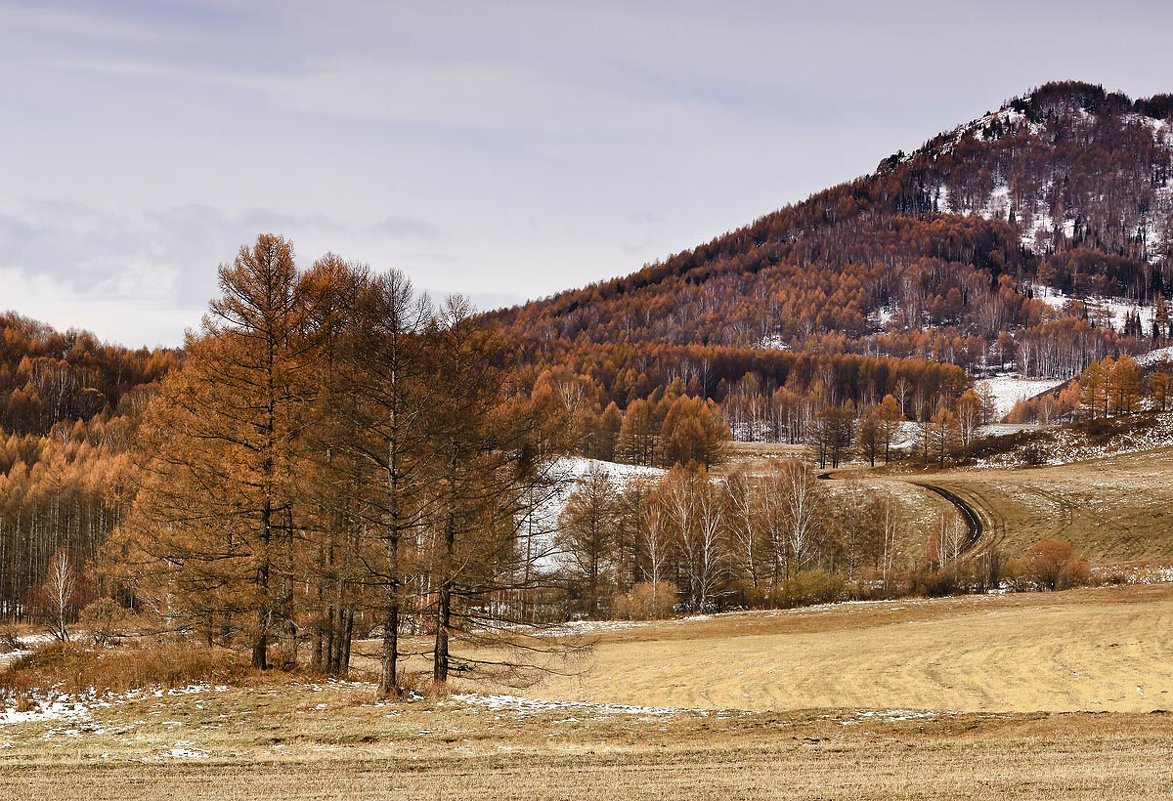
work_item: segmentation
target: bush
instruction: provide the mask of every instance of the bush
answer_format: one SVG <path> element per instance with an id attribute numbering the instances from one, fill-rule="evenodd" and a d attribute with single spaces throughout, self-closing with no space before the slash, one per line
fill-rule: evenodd
<path id="1" fill-rule="evenodd" d="M 117 644 L 126 633 L 126 629 L 133 621 L 134 617 L 132 613 L 111 598 L 104 597 L 97 599 L 86 606 L 79 615 L 79 623 L 88 630 L 91 641 L 96 645 L 101 646 Z"/>
<path id="2" fill-rule="evenodd" d="M 635 584 L 629 592 L 614 596 L 612 604 L 613 615 L 617 618 L 632 620 L 642 620 L 661 619 L 671 616 L 677 597 L 676 585 L 668 582 L 640 582 Z"/>
<path id="3" fill-rule="evenodd" d="M 1023 461 L 1026 465 L 1033 466 L 1041 466 L 1047 464 L 1048 460 L 1048 456 L 1046 448 L 1040 442 L 1032 442 L 1023 449 L 1022 454 Z"/>
<path id="4" fill-rule="evenodd" d="M 19 635 L 15 629 L 11 627 L 6 627 L 0 630 L 0 653 L 10 653 L 21 650 L 22 646 Z"/>
<path id="5" fill-rule="evenodd" d="M 847 586 L 845 578 L 841 575 L 817 570 L 799 571 L 794 580 L 786 583 L 785 594 L 790 601 L 790 605 L 804 605 L 830 602 L 845 599 Z"/>
<path id="6" fill-rule="evenodd" d="M 1042 590 L 1058 590 L 1087 585 L 1091 580 L 1090 568 L 1087 561 L 1076 557 L 1070 544 L 1061 540 L 1050 539 L 1037 542 L 1022 558 L 1010 561 L 1006 569 L 1006 577 L 1017 589 L 1034 588 Z"/>
<path id="7" fill-rule="evenodd" d="M 912 572 L 909 578 L 909 592 L 914 595 L 918 595 L 930 597 L 942 597 L 957 594 L 960 590 L 962 585 L 957 572 L 953 570 L 950 565 L 943 569 L 924 567 Z"/>

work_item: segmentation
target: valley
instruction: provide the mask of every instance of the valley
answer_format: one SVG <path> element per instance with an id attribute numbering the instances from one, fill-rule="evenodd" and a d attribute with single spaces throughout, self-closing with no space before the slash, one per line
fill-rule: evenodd
<path id="1" fill-rule="evenodd" d="M 331 153 L 349 136 L 430 151 L 478 143 L 485 160 L 437 159 L 409 216 L 393 212 L 409 173 L 379 175 L 386 152 L 346 179 L 355 207 L 319 190 L 346 162 L 302 157 L 288 214 L 248 209 L 252 173 L 225 195 L 240 207 L 225 215 L 188 197 L 182 210 L 143 212 L 147 229 L 84 213 L 64 199 L 0 214 L 0 244 L 105 301 L 120 294 L 151 306 L 170 293 L 203 313 L 166 347 L 135 347 L 0 311 L 0 798 L 11 799 L 555 799 L 1135 799 L 1173 796 L 1173 315 L 1173 94 L 1129 95 L 1077 80 L 1045 83 L 876 164 L 875 170 L 770 211 L 675 253 L 649 255 L 661 210 L 622 207 L 638 176 L 575 148 L 601 148 L 643 107 L 645 85 L 603 124 L 521 133 L 492 111 L 465 131 L 442 108 L 449 87 L 460 84 L 462 109 L 506 85 L 505 117 L 516 103 L 573 113 L 551 73 L 488 69 L 479 29 L 430 88 L 382 93 L 361 120 L 314 125 L 311 94 L 330 96 L 331 115 L 357 93 L 314 83 L 311 59 L 288 86 L 252 61 L 195 84 L 280 94 L 227 118 L 226 133 L 296 107 L 297 123 L 254 133 L 274 154 L 325 131 Z M 459 277 L 510 283 L 493 249 L 527 241 L 540 217 L 508 208 L 510 195 L 584 204 L 549 237 L 571 254 L 592 229 L 590 204 L 619 208 L 629 274 L 598 264 L 599 280 L 538 297 L 534 275 L 561 276 L 571 257 L 525 252 L 528 301 L 481 310 L 465 295 L 433 289 Z M 153 240 L 122 268 L 89 239 L 74 245 L 33 218 L 52 214 L 110 236 Z M 695 125 L 658 105 L 646 124 L 666 158 Z M 71 57 L 68 69 L 131 81 L 151 71 Z M 571 73 L 624 70 L 621 55 L 593 50 Z M 803 106 L 726 76 L 704 92 L 743 94 Z M 195 277 L 177 255 L 195 241 L 218 252 Z M 649 70 L 650 83 L 697 88 L 680 70 Z M 465 197 L 464 182 L 492 175 L 493 196 Z M 60 288 L 4 261 L 5 277 Z M 172 219 L 199 219 L 199 233 L 169 234 Z M 574 182 L 551 178 L 561 161 L 577 164 Z M 474 225 L 444 215 L 467 204 Z M 688 195 L 716 191 L 698 176 Z M 397 61 L 385 75 L 413 83 Z M 222 175 L 194 159 L 202 181 Z M 503 170 L 506 153 L 527 166 Z"/>

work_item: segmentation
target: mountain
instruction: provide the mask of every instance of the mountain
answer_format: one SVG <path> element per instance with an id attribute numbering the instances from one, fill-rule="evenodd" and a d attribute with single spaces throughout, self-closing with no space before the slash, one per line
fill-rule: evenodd
<path id="1" fill-rule="evenodd" d="M 957 395 L 967 382 L 946 368 L 976 374 L 1014 365 L 1024 376 L 1067 377 L 1104 355 L 1144 352 L 1172 335 L 1163 311 L 1163 295 L 1173 276 L 1173 185 L 1173 95 L 1137 100 L 1083 82 L 1050 83 L 927 142 L 915 152 L 885 157 L 873 173 L 763 216 L 749 225 L 631 274 L 492 314 L 510 334 L 522 359 L 536 366 L 561 364 L 586 376 L 621 407 L 675 380 L 719 401 L 749 377 L 765 395 L 788 384 L 801 393 L 816 383 L 833 402 L 871 403 L 914 374 L 928 403 Z M 1105 304 L 1085 301 L 1103 296 L 1130 310 L 1116 320 L 1098 312 Z"/>

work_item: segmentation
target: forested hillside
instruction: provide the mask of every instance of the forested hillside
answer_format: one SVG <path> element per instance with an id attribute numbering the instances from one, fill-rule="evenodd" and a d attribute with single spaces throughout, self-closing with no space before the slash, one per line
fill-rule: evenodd
<path id="1" fill-rule="evenodd" d="M 180 354 L 105 346 L 86 333 L 60 333 L 11 314 L 0 318 L 0 608 L 9 618 L 74 621 L 92 598 L 218 644 L 249 650 L 257 668 L 303 660 L 324 673 L 345 674 L 354 633 L 381 635 L 381 693 L 400 692 L 400 630 L 432 637 L 433 679 L 443 685 L 450 670 L 515 669 L 517 664 L 484 665 L 448 642 L 458 632 L 465 647 L 489 641 L 542 651 L 524 631 L 572 615 L 643 614 L 988 585 L 997 576 L 998 560 L 961 567 L 964 527 L 945 515 L 923 532 L 900 527 L 894 498 L 858 491 L 832 498 L 809 464 L 785 460 L 768 473 L 709 482 L 707 470 L 725 459 L 730 436 L 807 445 L 806 461 L 832 468 L 855 456 L 873 465 L 902 455 L 939 468 L 970 457 L 980 425 L 993 419 L 991 395 L 974 378 L 1001 371 L 1051 379 L 1052 396 L 1013 407 L 1018 418 L 1103 417 L 1168 406 L 1173 370 L 1146 353 L 1173 337 L 1164 295 L 1170 279 L 1169 101 L 1135 101 L 1083 84 L 1054 84 L 882 164 L 875 173 L 764 217 L 749 226 L 628 276 L 504 311 L 477 315 L 459 297 L 438 305 L 416 295 L 402 272 L 377 272 L 330 254 L 299 270 L 287 239 L 264 233 L 219 270 L 220 293 Z M 591 470 L 570 495 L 558 467 L 570 454 L 665 469 L 661 478 L 622 486 Z M 925 544 L 898 554 L 895 541 L 906 538 Z"/>
<path id="2" fill-rule="evenodd" d="M 898 395 L 906 415 L 919 419 L 955 402 L 968 383 L 963 375 L 1011 368 L 1026 376 L 1067 378 L 1105 356 L 1142 353 L 1173 335 L 1163 299 L 1172 275 L 1173 188 L 1170 184 L 1173 100 L 1164 95 L 1138 101 L 1086 84 L 1057 82 L 1010 101 L 1001 109 L 932 139 L 911 155 L 900 153 L 883 160 L 874 174 L 831 189 L 630 275 L 494 314 L 507 327 L 524 362 L 570 366 L 620 407 L 677 379 L 694 392 L 725 404 L 732 395 L 755 396 L 767 404 L 782 388 L 818 409 L 850 402 L 858 409 L 877 403 L 886 394 Z M 1081 299 L 1103 295 L 1137 307 L 1117 321 Z M 1049 289 L 1070 296 L 1066 305 L 1045 301 Z"/>
<path id="3" fill-rule="evenodd" d="M 93 557 L 121 515 L 132 489 L 127 483 L 126 459 L 140 413 L 148 402 L 156 382 L 176 364 L 177 353 L 165 350 L 130 349 L 98 342 L 92 334 L 72 330 L 64 333 L 11 313 L 0 314 L 0 580 L 0 607 L 7 615 L 22 618 L 38 614 L 45 601 L 37 591 L 55 552 L 66 553 L 79 564 Z M 81 586 L 77 603 L 93 592 L 92 586 Z"/>

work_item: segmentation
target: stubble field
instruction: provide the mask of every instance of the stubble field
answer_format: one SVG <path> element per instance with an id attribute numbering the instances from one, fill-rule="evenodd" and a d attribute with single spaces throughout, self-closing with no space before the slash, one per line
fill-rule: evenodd
<path id="1" fill-rule="evenodd" d="M 88 706 L 74 716 L 6 725 L 0 731 L 0 797 L 15 800 L 85 798 L 89 801 L 153 799 L 395 799 L 800 798 L 914 799 L 1164 797 L 1173 791 L 1173 714 L 1173 649 L 1170 645 L 1173 587 L 1153 585 L 1056 593 L 839 606 L 775 614 L 747 613 L 602 631 L 582 675 L 553 679 L 523 691 L 526 698 L 480 695 L 378 705 L 368 683 L 322 683 L 266 677 L 249 686 L 145 696 Z"/>

